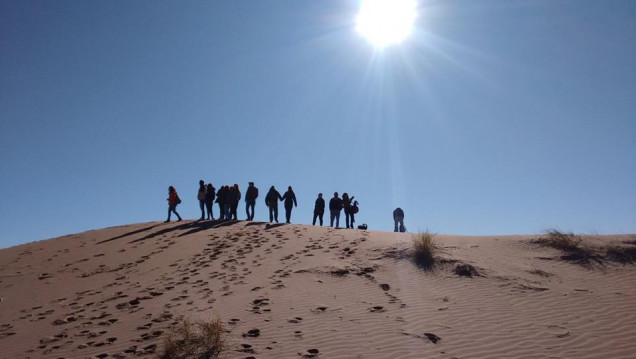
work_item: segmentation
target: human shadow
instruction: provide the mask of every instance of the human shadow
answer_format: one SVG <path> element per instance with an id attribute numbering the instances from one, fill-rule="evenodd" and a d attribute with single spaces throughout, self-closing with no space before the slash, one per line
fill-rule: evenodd
<path id="1" fill-rule="evenodd" d="M 142 241 L 149 239 L 178 230 L 183 230 L 191 227 L 197 223 L 198 222 L 189 222 L 191 223 L 187 223 L 181 224 L 176 226 L 163 229 L 156 232 L 151 233 L 141 238 L 129 242 L 130 244 Z"/>
<path id="2" fill-rule="evenodd" d="M 136 230 L 128 232 L 118 236 L 108 239 L 98 242 L 96 244 L 100 244 L 108 242 L 119 239 L 136 234 L 147 231 L 160 225 L 161 224 L 156 224 Z"/>
<path id="3" fill-rule="evenodd" d="M 265 224 L 267 222 L 263 222 L 253 221 L 248 223 L 244 226 L 252 226 Z"/>
<path id="4" fill-rule="evenodd" d="M 277 223 L 275 224 L 268 224 L 265 226 L 265 230 L 268 230 L 274 228 L 280 227 L 286 225 L 286 223 Z"/>
<path id="5" fill-rule="evenodd" d="M 212 228 L 216 228 L 233 225 L 239 222 L 238 220 L 214 220 L 212 221 L 199 221 L 192 223 L 194 228 L 190 230 L 179 235 L 181 237 L 193 234 L 199 232 L 207 230 Z"/>

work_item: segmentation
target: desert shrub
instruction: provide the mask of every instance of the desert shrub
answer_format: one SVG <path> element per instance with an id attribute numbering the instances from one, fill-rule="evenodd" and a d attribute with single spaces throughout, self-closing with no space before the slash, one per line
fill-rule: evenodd
<path id="1" fill-rule="evenodd" d="M 224 335 L 225 329 L 219 318 L 208 321 L 201 321 L 193 323 L 187 320 L 183 320 L 174 327 L 169 333 L 164 342 L 164 350 L 160 357 L 162 359 L 207 359 L 218 358 L 221 353 L 225 350 L 224 339 Z"/>
<path id="2" fill-rule="evenodd" d="M 581 244 L 581 237 L 572 233 L 563 233 L 557 230 L 550 230 L 546 232 L 546 236 L 531 241 L 542 246 L 558 249 L 562 251 L 561 259 L 573 262 L 586 267 L 590 268 L 597 264 L 602 264 L 603 260 L 603 257 L 597 254 L 591 249 Z"/>
<path id="3" fill-rule="evenodd" d="M 605 249 L 605 255 L 608 260 L 625 264 L 636 263 L 636 247 L 612 246 L 610 246 Z"/>
<path id="4" fill-rule="evenodd" d="M 413 261 L 419 266 L 423 268 L 429 269 L 433 267 L 435 262 L 434 255 L 438 247 L 432 235 L 427 231 L 421 232 L 415 235 L 413 239 Z"/>
<path id="5" fill-rule="evenodd" d="M 552 229 L 546 232 L 546 236 L 533 240 L 533 242 L 540 244 L 540 245 L 557 249 L 564 251 L 575 251 L 580 248 L 579 246 L 581 242 L 581 237 L 576 235 L 572 233 L 563 233 L 557 230 Z"/>

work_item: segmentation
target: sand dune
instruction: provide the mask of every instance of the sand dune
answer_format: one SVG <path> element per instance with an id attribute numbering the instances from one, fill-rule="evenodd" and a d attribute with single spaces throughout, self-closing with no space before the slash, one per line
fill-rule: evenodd
<path id="1" fill-rule="evenodd" d="M 145 223 L 82 233 L 0 250 L 0 358 L 83 357 L 116 358 L 158 356 L 169 328 L 181 318 L 207 320 L 218 315 L 228 330 L 226 358 L 295 358 L 299 357 L 362 358 L 633 358 L 636 352 L 636 266 L 608 261 L 590 267 L 561 259 L 560 251 L 528 241 L 535 236 L 470 237 L 437 235 L 440 261 L 434 270 L 421 270 L 408 257 L 412 235 L 296 225 L 271 225 L 259 222 L 187 222 L 173 223 Z M 613 243 L 628 247 L 636 236 L 585 237 L 586 245 L 601 247 Z M 452 270 L 459 264 L 471 264 L 480 276 L 461 277 Z"/>

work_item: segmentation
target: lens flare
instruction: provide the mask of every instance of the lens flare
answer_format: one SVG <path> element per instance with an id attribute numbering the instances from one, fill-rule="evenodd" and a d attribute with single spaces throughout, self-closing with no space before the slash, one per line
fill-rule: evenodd
<path id="1" fill-rule="evenodd" d="M 361 0 L 360 9 L 356 21 L 356 30 L 371 43 L 375 46 L 381 48 L 389 45 L 402 43 L 412 32 L 414 20 L 417 16 L 416 5 L 416 0 Z"/>

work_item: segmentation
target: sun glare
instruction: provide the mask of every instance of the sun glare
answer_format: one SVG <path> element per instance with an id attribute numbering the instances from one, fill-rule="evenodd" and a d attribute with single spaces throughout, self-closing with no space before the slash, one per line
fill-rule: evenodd
<path id="1" fill-rule="evenodd" d="M 415 0 L 361 0 L 360 9 L 356 21 L 356 30 L 370 42 L 375 46 L 381 48 L 393 44 L 398 44 L 405 40 L 411 33 L 413 29 L 413 23 L 417 15 Z"/>

